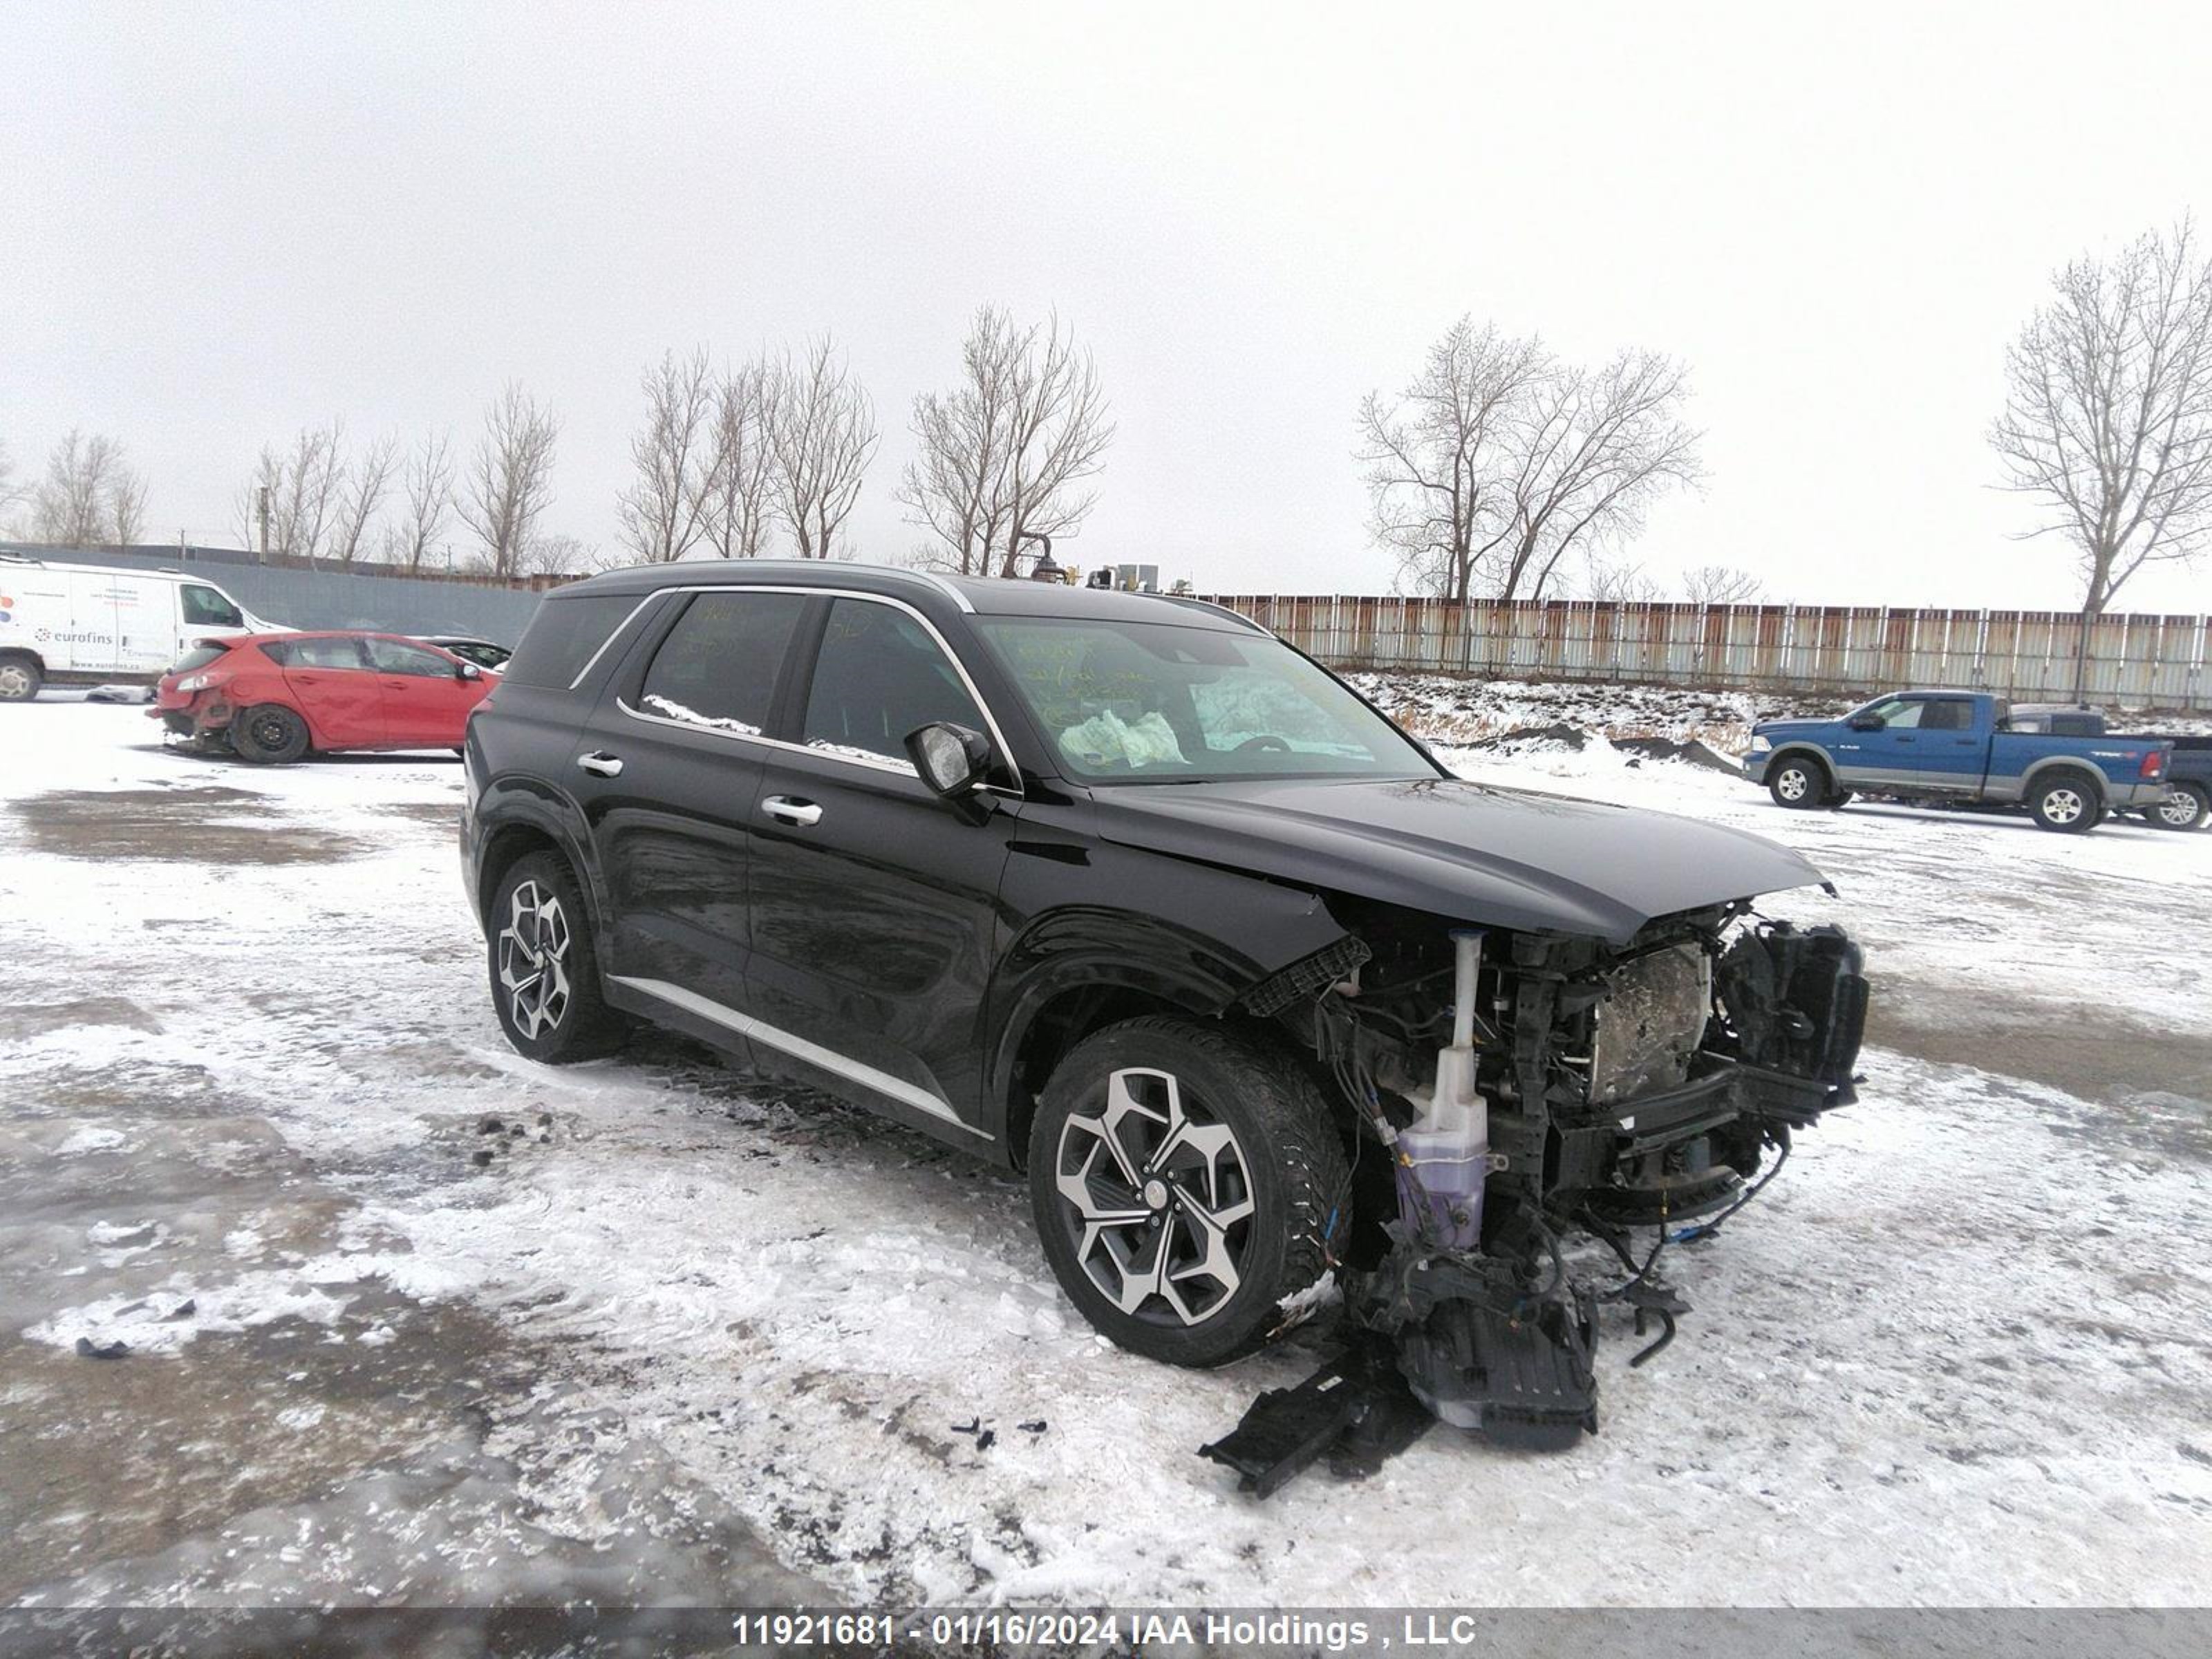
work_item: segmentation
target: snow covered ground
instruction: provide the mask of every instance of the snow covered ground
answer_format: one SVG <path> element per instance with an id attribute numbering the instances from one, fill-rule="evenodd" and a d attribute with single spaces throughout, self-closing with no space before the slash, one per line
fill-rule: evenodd
<path id="1" fill-rule="evenodd" d="M 1670 1258 L 1694 1311 L 1670 1351 L 1634 1373 L 1622 1323 L 1601 1351 L 1603 1433 L 1565 1456 L 1513 1455 L 1439 1431 L 1364 1485 L 1315 1474 L 1261 1505 L 1192 1449 L 1313 1363 L 1322 1337 L 1216 1374 L 1167 1371 L 1105 1346 L 1062 1304 L 1032 1238 L 1021 1183 L 841 1105 L 732 1075 L 684 1042 L 647 1037 L 610 1062 L 552 1072 L 514 1056 L 493 1023 L 453 844 L 459 769 L 444 757 L 366 757 L 261 771 L 162 751 L 138 709 L 47 702 L 0 711 L 0 908 L 13 984 L 0 1013 L 0 1595 L 38 1601 L 771 1600 L 805 1591 L 943 1601 L 1281 1603 L 2143 1603 L 2198 1600 L 2212 1534 L 2212 1279 L 2203 1239 L 2212 1176 L 2212 996 L 2200 963 L 2212 912 L 2212 842 L 2120 823 L 2078 839 L 2000 819 L 1868 808 L 1794 815 L 1717 771 L 1624 756 L 1607 744 L 1450 752 L 1470 775 L 1741 823 L 1806 850 L 1841 890 L 1777 897 L 1771 912 L 1847 923 L 1866 942 L 1879 1005 L 1863 1102 L 1804 1139 L 1784 1176 L 1719 1239 Z"/>

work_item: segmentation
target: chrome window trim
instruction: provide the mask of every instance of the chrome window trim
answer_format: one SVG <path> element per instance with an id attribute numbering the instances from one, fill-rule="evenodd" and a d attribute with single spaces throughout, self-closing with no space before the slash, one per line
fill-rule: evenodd
<path id="1" fill-rule="evenodd" d="M 836 1073 L 989 1142 L 996 1137 L 962 1120 L 948 1103 L 933 1092 L 789 1032 L 670 981 L 609 974 L 610 981 L 656 999 Z"/>
<path id="2" fill-rule="evenodd" d="M 798 586 L 722 582 L 659 588 L 653 598 L 665 592 L 765 592 L 850 599 L 888 605 L 909 616 L 922 627 L 953 667 L 987 725 L 990 737 L 1009 774 L 1019 780 L 1018 766 L 991 708 L 959 656 L 930 618 L 906 601 L 884 594 L 823 586 Z M 618 695 L 616 705 L 629 718 L 685 732 L 767 746 L 921 781 L 912 763 L 889 757 L 868 758 L 782 739 L 697 725 L 641 711 Z M 1025 798 L 1023 790 L 988 783 L 979 789 L 1017 800 Z"/>
<path id="3" fill-rule="evenodd" d="M 964 614 L 975 615 L 975 607 L 965 593 L 943 574 L 933 571 L 914 570 L 906 574 L 929 583 L 945 593 Z"/>
<path id="4" fill-rule="evenodd" d="M 646 595 L 627 613 L 592 654 L 567 688 L 572 691 L 578 688 L 615 641 L 621 637 L 644 609 L 659 596 L 660 589 Z"/>

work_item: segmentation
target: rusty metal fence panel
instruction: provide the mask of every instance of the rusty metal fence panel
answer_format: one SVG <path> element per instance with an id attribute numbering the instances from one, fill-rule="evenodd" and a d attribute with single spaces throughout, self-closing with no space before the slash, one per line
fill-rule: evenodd
<path id="1" fill-rule="evenodd" d="M 1907 686 L 1951 686 L 1987 690 L 2018 702 L 2073 702 L 2212 713 L 2212 627 L 2203 615 L 2105 615 L 2087 625 L 2075 613 L 1759 605 L 1704 607 L 1679 603 L 1450 601 L 1406 597 L 1224 595 L 1212 601 L 1241 611 L 1332 666 L 1474 674 L 1492 678 L 1604 680 L 1855 696 Z"/>

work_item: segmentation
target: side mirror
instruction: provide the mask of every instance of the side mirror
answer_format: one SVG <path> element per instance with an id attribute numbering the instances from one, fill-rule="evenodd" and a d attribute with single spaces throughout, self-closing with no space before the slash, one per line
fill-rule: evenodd
<path id="1" fill-rule="evenodd" d="M 478 665 L 464 659 L 457 665 L 456 677 L 462 681 L 478 681 L 483 678 L 483 671 Z"/>
<path id="2" fill-rule="evenodd" d="M 1847 723 L 1849 729 L 1857 732 L 1873 732 L 1886 728 L 1886 719 L 1878 714 L 1864 713 L 1851 716 Z"/>
<path id="3" fill-rule="evenodd" d="M 924 782 L 939 797 L 954 801 L 970 793 L 981 781 L 988 767 L 992 750 L 987 738 L 974 730 L 948 722 L 933 722 L 915 729 L 904 738 L 904 748 Z"/>

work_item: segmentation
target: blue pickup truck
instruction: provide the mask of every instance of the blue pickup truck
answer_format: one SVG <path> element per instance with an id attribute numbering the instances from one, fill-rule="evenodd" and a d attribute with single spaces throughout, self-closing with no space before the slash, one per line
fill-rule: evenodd
<path id="1" fill-rule="evenodd" d="M 2066 735 L 2014 730 L 2008 702 L 1987 694 L 1932 689 L 1901 691 L 1878 697 L 1838 720 L 1775 720 L 1753 726 L 1752 750 L 1742 761 L 1747 778 L 1765 785 L 1777 802 L 1788 808 L 1833 807 L 1862 793 L 1926 805 L 2025 807 L 2045 830 L 2076 833 L 2093 829 L 2110 810 L 2151 810 L 2166 799 L 2172 744 L 2159 738 Z"/>

